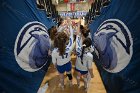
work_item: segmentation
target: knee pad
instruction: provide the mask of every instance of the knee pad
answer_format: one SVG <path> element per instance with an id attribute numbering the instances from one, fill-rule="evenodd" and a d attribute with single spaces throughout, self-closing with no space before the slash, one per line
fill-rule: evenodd
<path id="1" fill-rule="evenodd" d="M 70 81 L 71 79 L 72 81 L 72 74 L 67 74 L 67 75 Z"/>

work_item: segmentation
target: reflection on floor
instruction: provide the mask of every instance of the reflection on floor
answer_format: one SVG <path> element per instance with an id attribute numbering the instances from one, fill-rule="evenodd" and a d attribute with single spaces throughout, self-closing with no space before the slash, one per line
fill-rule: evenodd
<path id="1" fill-rule="evenodd" d="M 68 78 L 65 75 L 65 86 L 64 90 L 61 89 L 59 85 L 59 78 L 57 70 L 56 70 L 52 64 L 51 65 L 48 70 L 48 71 L 45 76 L 43 82 L 42 80 L 41 88 L 47 81 L 49 86 L 48 89 L 47 88 L 46 93 L 106 93 L 105 89 L 102 82 L 96 67 L 94 63 L 93 67 L 94 77 L 95 78 L 91 79 L 89 87 L 87 92 L 84 91 L 83 82 L 82 78 L 81 81 L 81 87 L 79 88 L 77 87 L 76 82 L 76 75 L 74 71 L 75 70 L 72 70 L 73 74 L 73 86 L 69 86 Z M 72 56 L 72 61 L 73 67 L 74 69 L 75 60 L 75 56 Z"/>

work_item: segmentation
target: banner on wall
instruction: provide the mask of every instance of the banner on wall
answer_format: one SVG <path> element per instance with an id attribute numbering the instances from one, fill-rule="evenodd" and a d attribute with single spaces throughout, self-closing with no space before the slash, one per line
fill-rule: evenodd
<path id="1" fill-rule="evenodd" d="M 78 18 L 82 16 L 86 16 L 87 12 L 85 11 L 78 11 L 76 12 L 59 12 L 59 14 L 60 16 L 65 18 L 65 17 Z"/>
<path id="2" fill-rule="evenodd" d="M 68 0 L 64 0 L 64 3 L 68 3 L 70 1 Z"/>
<path id="3" fill-rule="evenodd" d="M 71 11 L 74 11 L 75 9 L 75 3 L 70 3 L 70 7 Z"/>
<path id="4" fill-rule="evenodd" d="M 64 3 L 64 0 L 58 0 L 59 3 Z"/>

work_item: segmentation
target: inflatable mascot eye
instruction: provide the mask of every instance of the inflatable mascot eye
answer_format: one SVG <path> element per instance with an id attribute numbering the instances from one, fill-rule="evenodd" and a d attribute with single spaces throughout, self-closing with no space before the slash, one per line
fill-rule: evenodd
<path id="1" fill-rule="evenodd" d="M 50 47 L 49 38 L 48 31 L 47 33 L 47 28 L 41 23 L 36 21 L 34 22 L 30 22 L 23 26 L 19 33 L 18 34 L 17 38 L 16 39 L 14 50 L 16 60 L 19 66 L 26 71 L 32 72 L 37 71 L 40 69 L 47 63 L 48 59 L 48 51 Z"/>
<path id="2" fill-rule="evenodd" d="M 94 44 L 95 48 L 97 51 L 99 55 L 98 54 L 99 60 L 99 62 L 104 69 L 109 72 L 114 73 L 120 72 L 122 70 L 128 65 L 131 59 L 133 51 L 132 49 L 133 45 L 133 43 L 130 31 L 129 30 L 125 24 L 121 21 L 117 19 L 108 19 L 101 24 L 97 30 L 97 31 L 94 35 Z"/>

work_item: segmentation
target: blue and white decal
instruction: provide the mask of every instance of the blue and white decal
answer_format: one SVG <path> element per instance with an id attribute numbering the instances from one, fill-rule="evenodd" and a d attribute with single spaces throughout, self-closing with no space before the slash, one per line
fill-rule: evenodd
<path id="1" fill-rule="evenodd" d="M 125 68 L 129 63 L 131 59 L 133 52 L 133 48 L 132 50 L 133 44 L 133 43 L 132 39 L 131 34 L 127 26 L 121 21 L 117 19 L 109 19 L 105 21 L 98 27 L 96 34 L 95 32 L 94 35 L 94 46 L 95 48 L 98 52 L 99 61 L 103 68 L 107 71 L 111 73 L 115 73 L 119 72 Z"/>
<path id="2" fill-rule="evenodd" d="M 15 58 L 19 66 L 26 71 L 32 72 L 37 71 L 43 67 L 46 63 L 48 60 L 48 51 L 50 47 L 49 38 L 48 31 L 47 33 L 47 28 L 42 23 L 35 21 L 34 22 L 30 22 L 23 26 L 18 35 L 16 39 L 14 50 L 15 56 Z"/>

